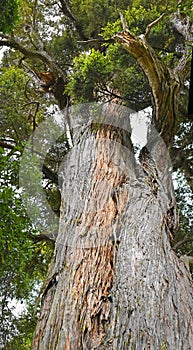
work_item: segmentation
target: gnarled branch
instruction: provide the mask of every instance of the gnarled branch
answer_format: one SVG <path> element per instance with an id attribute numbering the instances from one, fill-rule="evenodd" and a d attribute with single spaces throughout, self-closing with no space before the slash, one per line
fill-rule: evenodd
<path id="1" fill-rule="evenodd" d="M 175 130 L 175 108 L 174 104 L 177 99 L 176 97 L 178 93 L 180 85 L 178 79 L 168 68 L 161 60 L 153 49 L 146 40 L 145 35 L 141 35 L 137 37 L 133 35 L 128 31 L 122 33 L 118 33 L 113 37 L 118 42 L 135 58 L 147 77 L 151 88 L 155 104 L 156 115 L 155 124 L 156 128 L 160 133 L 167 145 L 168 145 L 172 142 Z"/>
<path id="2" fill-rule="evenodd" d="M 145 34 L 139 36 L 135 36 L 130 33 L 126 26 L 123 16 L 121 18 L 124 31 L 123 33 L 118 33 L 113 37 L 119 43 L 135 58 L 147 77 L 152 90 L 152 94 L 154 99 L 156 116 L 155 121 L 155 125 L 168 146 L 172 142 L 175 131 L 175 123 L 177 107 L 177 98 L 180 88 L 180 84 L 188 77 L 190 63 L 189 62 L 189 53 L 187 48 L 182 58 L 180 59 L 178 64 L 173 71 L 168 67 L 163 62 L 158 56 L 155 50 L 151 47 L 146 39 L 152 27 L 156 25 L 163 17 L 165 14 L 164 12 L 161 16 L 147 26 Z M 189 41 L 192 37 L 191 30 L 192 27 L 188 19 L 186 24 L 176 20 L 175 25 L 180 23 L 180 30 L 183 31 L 185 39 Z M 183 29 L 184 24 L 184 31 Z"/>
<path id="3" fill-rule="evenodd" d="M 63 71 L 58 67 L 52 57 L 44 50 L 37 50 L 39 51 L 30 48 L 22 44 L 20 40 L 12 35 L 8 35 L 0 34 L 0 46 L 6 46 L 14 49 L 19 51 L 20 52 L 27 58 L 39 59 L 40 60 L 48 66 L 52 72 L 56 74 L 58 76 L 65 78 Z"/>

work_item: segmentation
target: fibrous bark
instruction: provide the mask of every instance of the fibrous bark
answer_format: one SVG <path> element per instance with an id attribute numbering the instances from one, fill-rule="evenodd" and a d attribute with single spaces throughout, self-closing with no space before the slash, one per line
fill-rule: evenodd
<path id="1" fill-rule="evenodd" d="M 113 350 L 154 349 L 191 349 L 192 339 L 192 318 L 193 310 L 191 278 L 185 266 L 171 249 L 170 242 L 176 226 L 175 205 L 170 170 L 170 164 L 164 142 L 154 135 L 148 142 L 147 147 L 153 161 L 155 169 L 143 168 L 135 162 L 128 128 L 129 114 L 124 112 L 121 106 L 109 106 L 109 112 L 111 119 L 104 117 L 95 123 L 83 120 L 83 125 L 74 129 L 74 137 L 75 145 L 64 164 L 60 228 L 56 243 L 54 258 L 45 284 L 41 313 L 35 334 L 32 350 L 62 350 L 109 349 Z"/>
<path id="2" fill-rule="evenodd" d="M 121 106 L 115 107 L 109 105 L 110 120 L 105 114 L 94 122 L 81 116 L 82 123 L 74 131 L 74 146 L 65 163 L 60 225 L 53 261 L 45 284 L 41 313 L 35 334 L 32 350 L 84 350 L 88 349 L 133 350 L 146 350 L 165 349 L 190 350 L 193 339 L 192 319 L 193 309 L 191 277 L 185 264 L 179 260 L 171 248 L 170 241 L 174 238 L 177 222 L 176 207 L 171 178 L 171 165 L 165 144 L 169 147 L 172 143 L 174 134 L 177 105 L 177 98 L 180 86 L 179 69 L 172 71 L 165 66 L 148 43 L 145 35 L 134 37 L 126 28 L 114 37 L 137 61 L 148 78 L 155 104 L 155 125 L 162 138 L 152 129 L 147 143 L 140 155 L 140 164 L 136 163 L 130 139 L 129 116 Z"/>

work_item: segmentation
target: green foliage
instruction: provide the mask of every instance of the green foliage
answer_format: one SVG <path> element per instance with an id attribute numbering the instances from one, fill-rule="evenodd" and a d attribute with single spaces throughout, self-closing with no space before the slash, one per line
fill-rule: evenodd
<path id="1" fill-rule="evenodd" d="M 27 120 L 27 113 L 28 109 L 26 103 L 27 102 L 24 94 L 25 86 L 27 79 L 25 75 L 23 70 L 18 68 L 14 66 L 9 67 L 11 68 L 2 69 L 0 77 L 0 135 L 4 135 L 4 139 L 7 136 L 15 141 L 16 144 L 22 140 L 26 140 L 29 137 L 31 130 L 30 124 L 32 124 L 32 120 Z M 6 101 L 10 101 L 10 103 L 6 103 Z"/>
<path id="2" fill-rule="evenodd" d="M 148 37 L 149 42 L 158 54 L 163 62 L 173 68 L 178 60 L 178 56 L 175 49 L 183 45 L 182 39 L 174 30 L 170 22 L 169 16 L 171 12 L 175 11 L 177 4 L 173 1 L 157 1 L 147 2 L 134 0 L 122 13 L 125 18 L 128 30 L 134 35 L 138 35 L 145 34 L 148 25 L 157 19 L 165 11 L 165 15 L 151 30 Z M 130 107 L 136 110 L 144 109 L 150 99 L 150 94 L 149 85 L 144 75 L 131 57 L 119 48 L 117 44 L 108 44 L 107 54 L 114 69 L 114 75 L 110 86 L 119 92 L 126 104 L 129 103 Z M 116 21 L 108 23 L 103 29 L 102 35 L 104 39 L 109 40 L 116 33 L 123 30 L 121 20 L 117 19 Z"/>
<path id="3" fill-rule="evenodd" d="M 77 45 L 77 43 L 76 39 L 73 34 L 73 32 L 69 29 L 67 29 L 63 31 L 61 35 L 59 35 L 53 36 L 53 40 L 52 40 L 50 48 L 53 53 L 54 56 L 56 61 L 64 71 L 68 72 L 69 68 L 72 64 L 72 60 L 76 57 L 81 47 Z"/>
<path id="4" fill-rule="evenodd" d="M 29 137 L 37 124 L 43 120 L 43 114 L 46 108 L 42 107 L 41 112 L 37 108 L 37 95 L 33 81 L 31 78 L 27 77 L 24 70 L 14 65 L 5 68 L 1 68 L 0 73 L 0 136 L 4 138 L 4 141 L 8 136 L 9 142 L 13 140 L 15 144 L 19 146 L 22 142 L 28 140 Z"/>
<path id="5" fill-rule="evenodd" d="M 125 13 L 125 18 L 127 22 L 128 26 L 134 35 L 138 35 L 144 32 L 148 23 L 150 23 L 154 20 L 159 17 L 160 13 L 160 12 L 157 8 L 157 6 L 145 7 L 144 8 L 141 4 L 137 7 L 133 7 L 128 9 Z"/>
<path id="6" fill-rule="evenodd" d="M 0 3 L 0 12 L 1 16 L 0 23 L 0 31 L 4 33 L 8 33 L 12 31 L 14 27 L 17 23 L 19 19 L 19 7 L 20 3 L 19 0 L 1 0 Z"/>
<path id="7" fill-rule="evenodd" d="M 9 304 L 11 300 L 20 301 L 31 302 L 34 298 L 38 291 L 41 283 L 44 278 L 47 269 L 47 265 L 50 260 L 52 253 L 52 246 L 44 242 L 34 244 L 34 239 L 37 233 L 30 223 L 20 198 L 20 192 L 18 189 L 18 169 L 20 153 L 16 150 L 17 152 L 9 154 L 1 148 L 0 151 L 1 160 L 0 173 L 0 200 L 1 210 L 0 233 L 0 243 L 1 247 L 0 256 L 0 283 L 1 287 L 0 294 L 1 305 L 2 305 L 0 316 L 0 334 L 5 343 L 17 333 L 18 327 L 18 321 L 13 315 L 12 310 Z"/>
<path id="8" fill-rule="evenodd" d="M 36 241 L 37 233 L 31 223 L 26 213 L 25 208 L 21 200 L 21 190 L 18 186 L 19 163 L 25 141 L 28 139 L 34 128 L 34 117 L 36 125 L 42 120 L 42 115 L 39 111 L 35 114 L 37 93 L 33 90 L 34 86 L 33 81 L 27 77 L 23 69 L 12 65 L 1 69 L 0 82 L 0 135 L 1 143 L 6 149 L 0 148 L 0 155 L 1 163 L 0 170 L 0 201 L 1 207 L 0 238 L 1 249 L 0 254 L 0 283 L 1 287 L 0 298 L 2 306 L 0 317 L 1 322 L 0 333 L 0 337 L 7 348 L 15 348 L 18 342 L 18 349 L 30 349 L 29 345 L 34 329 L 36 316 L 37 312 L 34 309 L 34 316 L 28 314 L 28 310 L 19 320 L 14 315 L 10 303 L 12 301 L 20 301 L 27 305 L 35 300 L 41 284 L 45 276 L 47 269 L 53 250 L 52 242 L 49 244 L 43 241 Z M 11 339 L 15 337 L 20 331 L 14 346 L 8 344 Z M 30 319 L 28 328 L 24 325 L 28 316 Z"/>
<path id="9" fill-rule="evenodd" d="M 189 186 L 182 173 L 178 171 L 175 175 L 175 180 L 178 184 L 175 192 L 176 196 L 179 214 L 179 226 L 177 231 L 175 235 L 175 239 L 174 244 L 175 250 L 179 256 L 183 255 L 187 255 L 192 256 L 193 254 L 193 217 L 192 208 L 193 198 L 193 194 Z M 193 274 L 193 266 L 190 266 L 190 269 Z"/>
<path id="10" fill-rule="evenodd" d="M 109 62 L 111 62 L 111 70 L 114 74 L 111 74 L 111 79 L 108 83 L 109 87 L 118 92 L 125 102 L 125 104 L 129 104 L 136 110 L 143 108 L 143 103 L 146 104 L 150 97 L 150 91 L 149 86 L 147 80 L 144 75 L 140 68 L 132 58 L 128 55 L 125 52 L 118 44 L 112 44 L 114 45 L 109 45 L 107 55 Z"/>
<path id="11" fill-rule="evenodd" d="M 84 53 L 74 59 L 74 63 L 73 72 L 70 77 L 70 80 L 67 86 L 66 91 L 73 96 L 76 101 L 78 102 L 97 101 L 97 93 L 100 89 L 103 90 L 105 83 L 111 72 L 111 65 L 109 60 L 107 56 L 105 56 L 97 50 L 93 49 L 90 51 L 92 52 Z"/>
<path id="12" fill-rule="evenodd" d="M 170 1 L 170 2 L 154 2 L 132 1 L 132 5 L 122 12 L 126 21 L 127 27 L 130 32 L 134 35 L 144 34 L 148 25 L 157 19 L 164 12 L 166 13 L 165 17 L 154 27 L 153 27 L 149 36 L 149 40 L 153 47 L 159 48 L 159 50 L 164 49 L 174 40 L 172 27 L 170 25 L 170 21 L 168 16 L 172 10 L 173 12 L 176 6 L 174 2 Z M 123 30 L 121 22 L 122 20 L 118 19 L 114 22 L 110 22 L 103 28 L 103 32 L 102 36 L 106 39 L 109 39 L 118 32 Z"/>
<path id="13" fill-rule="evenodd" d="M 96 38 L 100 32 L 102 27 L 106 25 L 108 20 L 111 20 L 114 16 L 118 16 L 118 8 L 120 1 L 117 2 L 117 8 L 116 5 L 116 1 L 112 1 L 110 4 L 108 0 L 101 0 L 97 1 L 91 0 L 72 0 L 71 3 L 71 7 L 73 12 L 77 17 L 82 28 L 86 36 L 90 38 Z M 116 12 L 115 9 L 116 8 Z"/>

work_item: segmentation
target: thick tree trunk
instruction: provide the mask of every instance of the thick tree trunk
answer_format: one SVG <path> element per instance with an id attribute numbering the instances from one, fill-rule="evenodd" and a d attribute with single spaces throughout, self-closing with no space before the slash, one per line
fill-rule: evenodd
<path id="1" fill-rule="evenodd" d="M 110 119 L 100 119 L 101 124 L 85 122 L 74 131 L 74 140 L 75 144 L 64 165 L 64 180 L 63 184 L 60 228 L 56 243 L 54 258 L 47 279 L 42 300 L 42 308 L 33 343 L 32 350 L 72 350 L 101 349 L 122 350 L 163 349 L 190 350 L 193 343 L 192 334 L 192 317 L 193 311 L 191 279 L 188 270 L 171 249 L 170 242 L 175 226 L 175 204 L 166 148 L 161 139 L 157 138 L 147 144 L 149 160 L 141 160 L 142 166 L 136 164 L 130 140 L 130 133 L 124 125 L 129 125 L 128 114 L 119 106 L 109 106 Z M 111 119 L 115 118 L 118 122 L 114 123 Z"/>

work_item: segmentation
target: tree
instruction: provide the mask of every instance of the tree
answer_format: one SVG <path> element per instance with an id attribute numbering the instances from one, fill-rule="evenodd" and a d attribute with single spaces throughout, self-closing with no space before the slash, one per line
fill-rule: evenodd
<path id="1" fill-rule="evenodd" d="M 1 127 L 0 136 L 0 155 L 1 159 L 0 174 L 0 194 L 1 212 L 0 235 L 1 248 L 0 259 L 0 283 L 1 287 L 0 298 L 1 307 L 0 310 L 0 318 L 1 322 L 0 331 L 0 347 L 5 349 L 29 349 L 32 339 L 34 328 L 37 318 L 37 312 L 39 308 L 39 303 L 37 297 L 48 266 L 53 249 L 52 241 L 43 239 L 31 223 L 21 199 L 21 193 L 18 182 L 19 174 L 19 165 L 22 152 L 25 143 L 28 139 L 34 127 L 42 117 L 38 107 L 39 102 L 33 103 L 30 99 L 37 97 L 34 91 L 33 83 L 21 68 L 12 66 L 10 67 L 2 67 L 0 77 L 0 123 Z M 17 304 L 25 306 L 23 313 L 16 317 Z M 14 345 L 11 344 L 14 337 Z M 30 85 L 32 89 L 30 92 Z"/>
<path id="2" fill-rule="evenodd" d="M 26 7 L 26 13 L 32 12 L 31 30 L 26 37 L 19 27 L 16 36 L 2 35 L 1 43 L 17 50 L 27 59 L 47 65 L 54 75 L 54 82 L 49 86 L 43 85 L 44 92 L 53 93 L 61 109 L 75 102 L 91 102 L 95 104 L 71 107 L 67 122 L 73 130 L 73 148 L 67 156 L 63 172 L 64 180 L 61 193 L 61 213 L 59 233 L 56 240 L 54 256 L 46 279 L 42 296 L 42 308 L 31 349 L 156 349 L 187 349 L 191 348 L 192 324 L 192 292 L 191 279 L 188 269 L 170 247 L 177 225 L 177 212 L 172 182 L 168 151 L 173 152 L 178 149 L 188 156 L 188 146 L 184 150 L 178 147 L 183 137 L 175 140 L 175 136 L 185 124 L 177 108 L 181 100 L 188 97 L 185 87 L 189 70 L 189 52 L 187 44 L 192 40 L 190 19 L 170 1 L 167 7 L 164 1 L 148 4 L 142 1 L 122 2 L 112 2 L 111 6 L 105 1 L 72 1 L 68 3 L 62 0 L 60 6 L 64 19 L 64 30 L 50 42 L 45 40 L 46 21 L 39 22 L 43 13 L 47 13 L 47 22 L 52 23 L 49 12 L 55 6 L 50 3 L 46 9 L 36 2 Z M 146 146 L 141 149 L 138 164 L 134 156 L 129 123 L 128 107 L 139 110 L 151 105 L 151 91 L 154 109 Z M 192 170 L 185 160 L 184 164 L 177 162 L 187 181 Z M 108 99 L 118 103 L 98 106 L 95 102 Z M 95 25 L 89 19 L 101 13 L 101 21 Z M 116 7 L 122 11 L 121 21 Z M 139 89 L 133 84 L 140 81 Z M 160 37 L 165 39 L 160 47 Z M 101 38 L 101 24 L 104 28 Z M 162 12 L 167 9 L 166 17 Z"/>
<path id="3" fill-rule="evenodd" d="M 0 5 L 1 19 L 0 27 L 0 31 L 4 33 L 8 33 L 12 31 L 19 18 L 19 4 L 17 0 L 13 0 L 5 1 L 7 0 L 2 0 Z"/>

